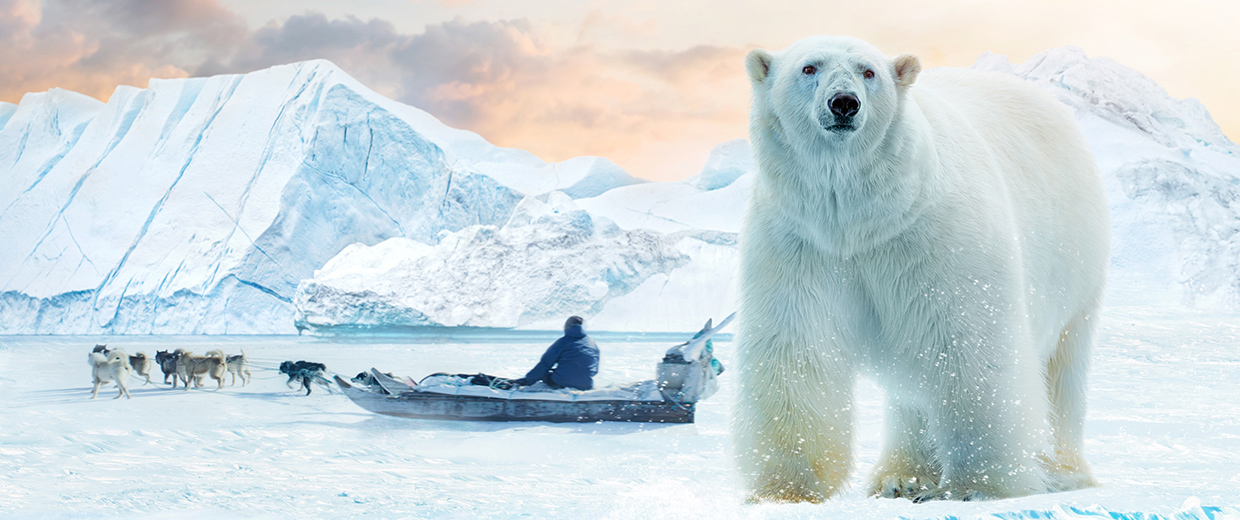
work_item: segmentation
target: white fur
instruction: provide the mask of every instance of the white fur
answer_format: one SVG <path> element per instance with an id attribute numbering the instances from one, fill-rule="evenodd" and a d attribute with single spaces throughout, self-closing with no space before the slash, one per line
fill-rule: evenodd
<path id="1" fill-rule="evenodd" d="M 1109 217 L 1100 176 L 1080 130 L 1062 105 L 1036 88 L 1001 75 L 939 68 L 922 74 L 915 57 L 888 59 L 864 41 L 816 36 L 774 55 L 756 50 L 746 60 L 754 98 L 750 132 L 759 168 L 742 234 L 739 393 L 733 428 L 737 461 L 755 500 L 821 501 L 840 490 L 852 464 L 852 390 L 855 373 L 870 375 L 885 389 L 889 402 L 886 445 L 871 481 L 871 494 L 922 500 L 999 498 L 1093 485 L 1081 452 L 1085 377 L 1109 254 Z M 861 103 L 853 132 L 832 132 L 828 99 L 840 91 L 854 92 Z"/>
<path id="2" fill-rule="evenodd" d="M 92 369 L 93 389 L 91 399 L 95 398 L 101 385 L 107 382 L 115 382 L 119 388 L 119 392 L 116 398 L 123 396 L 131 398 L 127 388 L 127 383 L 132 371 L 127 354 L 120 350 L 112 350 L 109 354 L 95 353 L 89 354 L 88 361 Z"/>

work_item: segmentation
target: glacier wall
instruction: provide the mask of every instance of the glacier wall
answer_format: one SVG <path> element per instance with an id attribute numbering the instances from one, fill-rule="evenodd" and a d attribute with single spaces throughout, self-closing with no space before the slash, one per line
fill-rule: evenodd
<path id="1" fill-rule="evenodd" d="M 152 82 L 149 89 L 119 87 L 107 104 L 62 90 L 26 95 L 0 132 L 0 165 L 11 165 L 3 178 L 0 212 L 0 333 L 265 333 L 294 331 L 292 297 L 297 284 L 346 246 L 356 242 L 373 244 L 397 235 L 434 243 L 440 231 L 505 222 L 521 195 L 444 152 L 440 144 L 471 140 L 370 92 L 329 63 L 318 60 L 241 75 Z"/>

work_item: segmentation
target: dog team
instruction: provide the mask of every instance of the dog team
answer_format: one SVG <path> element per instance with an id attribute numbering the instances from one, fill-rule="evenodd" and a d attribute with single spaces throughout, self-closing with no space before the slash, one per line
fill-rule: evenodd
<path id="1" fill-rule="evenodd" d="M 240 378 L 244 387 L 251 379 L 250 364 L 243 349 L 240 355 L 226 356 L 222 350 L 212 350 L 202 357 L 182 348 L 171 352 L 158 350 L 153 360 L 143 353 L 130 356 L 122 350 L 112 350 L 103 345 L 96 345 L 87 359 L 91 367 L 94 387 L 91 398 L 95 398 L 101 385 L 110 382 L 116 383 L 119 388 L 118 398 L 122 397 L 131 398 L 127 388 L 128 377 L 135 374 L 146 379 L 146 384 L 151 383 L 150 374 L 153 365 L 158 365 L 164 374 L 164 383 L 168 385 L 170 375 L 172 387 L 176 388 L 179 380 L 187 391 L 191 381 L 198 387 L 203 387 L 203 377 L 209 377 L 218 383 L 217 389 L 222 389 L 226 372 L 232 374 L 232 386 Z"/>

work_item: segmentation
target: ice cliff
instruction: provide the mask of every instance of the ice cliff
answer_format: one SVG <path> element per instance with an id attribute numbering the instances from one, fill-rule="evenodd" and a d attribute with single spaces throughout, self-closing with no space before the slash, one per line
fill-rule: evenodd
<path id="1" fill-rule="evenodd" d="M 475 134 L 449 128 L 425 113 L 374 94 L 327 61 L 311 61 L 244 74 L 177 80 L 152 80 L 147 90 L 120 86 L 106 104 L 62 89 L 26 95 L 19 104 L 0 107 L 0 303 L 0 333 L 265 333 L 294 331 L 292 297 L 297 285 L 351 243 L 375 244 L 396 236 L 434 245 L 442 232 L 506 222 L 523 195 L 552 189 L 577 190 L 584 196 L 638 181 L 597 160 L 587 168 L 561 168 L 566 174 L 523 151 L 494 147 Z M 485 174 L 500 169 L 507 178 Z"/>
<path id="2" fill-rule="evenodd" d="M 591 156 L 547 164 L 527 152 L 493 146 L 475 134 L 447 127 L 425 112 L 378 96 L 326 61 L 313 61 L 239 75 L 152 81 L 148 89 L 120 87 L 106 104 L 62 89 L 26 95 L 18 105 L 0 103 L 0 333 L 287 333 L 302 327 L 452 326 L 557 328 L 567 313 L 586 314 L 594 330 L 689 330 L 733 310 L 736 244 L 754 168 L 748 144 L 740 139 L 716 147 L 700 174 L 680 182 L 652 183 L 632 177 L 608 160 Z M 1240 305 L 1240 149 L 1226 138 L 1197 101 L 1173 99 L 1152 81 L 1115 63 L 1068 48 L 1046 52 L 1017 66 L 987 53 L 973 67 L 1016 75 L 1052 92 L 1076 113 L 1104 173 L 1114 225 L 1110 304 L 1177 302 L 1196 306 Z"/>

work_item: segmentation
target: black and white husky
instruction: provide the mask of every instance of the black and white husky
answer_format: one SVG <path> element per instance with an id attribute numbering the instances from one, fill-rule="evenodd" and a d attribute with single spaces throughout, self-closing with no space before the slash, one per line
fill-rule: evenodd
<path id="1" fill-rule="evenodd" d="M 297 382 L 306 389 L 306 395 L 310 395 L 311 391 L 311 382 L 319 383 L 330 390 L 330 382 L 324 377 L 326 373 L 326 366 L 321 363 L 305 361 L 284 361 L 279 368 L 280 373 L 288 375 L 289 378 L 286 384 L 291 388 L 297 388 Z"/>

